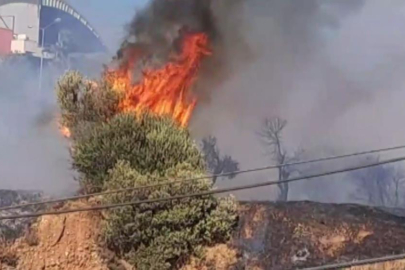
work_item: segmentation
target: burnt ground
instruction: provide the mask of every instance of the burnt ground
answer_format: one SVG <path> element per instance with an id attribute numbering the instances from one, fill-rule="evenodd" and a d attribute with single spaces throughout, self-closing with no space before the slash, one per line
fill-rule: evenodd
<path id="1" fill-rule="evenodd" d="M 205 260 L 193 258 L 181 270 L 208 270 L 212 269 L 223 270 L 281 270 L 298 269 L 332 263 L 396 254 L 405 252 L 405 218 L 398 215 L 403 213 L 398 209 L 392 210 L 396 215 L 391 214 L 384 210 L 357 205 L 328 204 L 308 202 L 268 203 L 264 202 L 241 203 L 239 225 L 232 242 L 207 248 Z M 99 227 L 103 215 L 96 212 L 84 212 L 55 216 L 46 216 L 38 219 L 25 236 L 8 245 L 0 245 L 0 269 L 36 270 L 41 269 L 47 270 L 66 269 L 77 270 L 86 269 L 133 269 L 125 262 L 108 255 L 98 243 Z M 387 267 L 374 266 L 354 269 L 358 270 L 394 270 L 405 269 L 405 262 L 387 263 Z M 83 201 L 65 205 L 66 208 L 84 207 L 92 202 Z M 113 264 L 120 267 L 110 268 Z"/>
<path id="2" fill-rule="evenodd" d="M 332 263 L 396 254 L 405 252 L 405 218 L 391 214 L 384 210 L 358 205 L 336 204 L 326 204 L 311 202 L 295 202 L 281 203 L 251 202 L 241 204 L 241 217 L 238 232 L 235 238 L 235 244 L 243 255 L 243 263 L 247 269 L 261 269 L 284 270 L 315 266 Z"/>

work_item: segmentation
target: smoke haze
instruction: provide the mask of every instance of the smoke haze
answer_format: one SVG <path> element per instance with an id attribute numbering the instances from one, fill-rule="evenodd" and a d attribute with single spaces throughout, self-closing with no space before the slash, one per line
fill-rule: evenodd
<path id="1" fill-rule="evenodd" d="M 262 0 L 230 1 L 223 0 L 211 2 L 211 17 L 215 34 L 213 46 L 214 54 L 202 68 L 202 74 L 195 89 L 200 101 L 190 127 L 196 138 L 212 135 L 217 137 L 222 152 L 232 155 L 245 168 L 269 165 L 270 160 L 257 135 L 264 117 L 279 116 L 289 121 L 283 138 L 287 148 L 293 150 L 300 147 L 306 150 L 305 158 L 310 158 L 402 144 L 405 132 L 398 123 L 405 113 L 402 104 L 405 95 L 401 76 L 405 34 L 402 26 L 405 21 L 405 5 L 400 1 L 357 0 L 327 1 Z M 117 29 L 123 36 L 119 41 L 142 41 L 142 32 L 157 39 L 148 40 L 149 45 L 159 43 L 174 21 L 189 25 L 196 25 L 183 11 L 199 1 L 190 1 L 188 6 L 181 5 L 178 10 L 157 9 L 157 13 L 138 10 L 137 15 L 125 30 Z M 345 181 L 345 175 L 337 175 L 325 181 L 312 180 L 291 185 L 291 199 L 309 199 L 333 202 L 348 202 L 353 187 L 350 181 Z M 225 186 L 274 179 L 277 175 L 267 172 L 241 175 L 235 179 L 218 182 Z M 275 199 L 276 188 L 268 188 L 237 193 L 241 198 L 254 199 Z M 323 171 L 352 164 L 357 160 L 346 160 L 305 168 L 307 172 Z M 162 21 L 158 14 L 168 15 Z M 169 17 L 180 12 L 183 16 Z M 151 23 L 145 26 L 142 22 Z"/>
<path id="2" fill-rule="evenodd" d="M 404 84 L 401 76 L 404 68 L 403 61 L 405 54 L 405 30 L 402 26 L 405 22 L 405 4 L 400 1 L 381 1 L 375 0 L 335 1 L 251 0 L 241 2 L 234 20 L 238 22 L 237 28 L 231 23 L 226 10 L 216 10 L 221 30 L 225 40 L 236 31 L 248 47 L 249 61 L 238 61 L 240 54 L 246 55 L 246 50 L 240 51 L 230 44 L 222 51 L 230 61 L 232 73 L 227 81 L 212 90 L 209 101 L 200 105 L 192 123 L 192 131 L 199 136 L 216 135 L 222 150 L 241 162 L 243 168 L 247 168 L 268 165 L 271 160 L 264 155 L 264 150 L 256 134 L 264 117 L 279 116 L 289 121 L 283 137 L 287 148 L 293 149 L 299 147 L 309 150 L 308 158 L 333 153 L 337 154 L 400 144 L 404 142 L 405 131 L 400 124 L 405 112 L 403 104 L 405 96 Z M 291 185 L 291 199 L 312 199 L 341 202 L 349 200 L 350 183 L 344 181 L 345 176 L 339 175 L 336 181 L 314 181 Z M 232 185 L 275 178 L 276 174 L 258 173 L 238 177 L 232 181 L 222 181 L 222 185 Z M 274 189 L 269 188 L 238 193 L 242 198 L 257 199 L 274 198 Z M 324 166 L 336 169 L 336 163 Z"/>
<path id="3" fill-rule="evenodd" d="M 71 193 L 77 191 L 78 185 L 74 178 L 74 172 L 71 168 L 71 163 L 67 140 L 60 135 L 57 124 L 58 113 L 54 88 L 56 81 L 65 70 L 52 66 L 44 69 L 43 88 L 42 92 L 38 92 L 38 70 L 33 63 L 26 61 L 22 59 L 15 61 L 0 62 L 0 189 L 41 190 L 55 196 Z M 141 1 L 135 5 L 132 1 L 121 1 L 119 5 L 110 1 L 78 1 L 73 0 L 68 1 L 92 22 L 111 51 L 115 51 L 124 38 L 124 24 L 129 22 L 137 6 L 142 5 Z M 85 74 L 90 76 L 99 75 L 102 70 L 101 62 L 106 63 L 111 59 L 103 55 L 97 55 L 90 59 L 79 59 L 72 64 Z"/>
<path id="4" fill-rule="evenodd" d="M 74 172 L 71 168 L 71 164 L 68 141 L 60 135 L 57 124 L 58 110 L 56 102 L 55 84 L 59 76 L 63 74 L 65 68 L 45 65 L 42 91 L 38 92 L 38 63 L 34 64 L 22 59 L 11 62 L 0 62 L 0 189 L 42 190 L 49 194 L 57 196 L 68 194 L 76 191 L 79 185 L 74 179 Z M 137 6 L 141 1 L 134 5 L 132 1 L 122 0 L 119 5 L 110 1 L 98 0 L 80 1 L 73 0 L 67 1 L 90 21 L 101 35 L 103 40 L 111 51 L 115 51 L 124 38 L 124 24 L 129 22 Z M 99 76 L 103 69 L 102 64 L 110 62 L 111 56 L 98 54 L 89 56 L 85 60 L 82 56 L 71 59 L 71 65 L 88 76 Z"/>
<path id="5" fill-rule="evenodd" d="M 231 155 L 241 163 L 242 169 L 268 165 L 270 161 L 257 135 L 264 117 L 279 116 L 289 121 L 283 138 L 287 148 L 292 150 L 300 147 L 307 150 L 306 158 L 396 145 L 404 142 L 405 132 L 400 122 L 405 117 L 405 86 L 401 76 L 404 70 L 403 59 L 405 55 L 405 7 L 404 1 L 358 0 L 337 0 L 333 1 L 311 0 L 302 1 L 290 0 L 260 0 L 232 1 L 232 6 L 225 0 L 211 3 L 217 35 L 214 45 L 214 55 L 203 67 L 203 74 L 195 90 L 201 97 L 190 128 L 197 139 L 211 134 L 216 136 L 222 152 Z M 25 81 L 23 87 L 19 76 L 15 76 L 13 83 L 0 86 L 0 109 L 3 116 L 0 120 L 0 171 L 2 187 L 16 187 L 64 189 L 65 177 L 72 178 L 69 166 L 67 147 L 57 133 L 51 121 L 45 126 L 38 125 L 38 115 L 42 115 L 43 103 L 30 92 L 36 88 L 35 76 Z M 82 1 L 70 0 L 72 4 L 93 23 L 113 52 L 128 36 L 128 31 L 121 27 L 126 23 L 130 24 L 136 5 L 127 1 L 120 12 L 113 8 L 122 5 L 108 1 L 88 1 L 84 5 Z M 291 185 L 291 199 L 310 199 L 333 202 L 349 201 L 349 194 L 353 187 L 341 174 L 323 182 L 314 180 Z M 274 179 L 277 175 L 266 172 L 241 175 L 232 180 L 219 181 L 219 185 L 228 186 Z M 241 199 L 274 199 L 276 190 L 271 187 L 237 193 Z M 311 172 L 337 168 L 336 162 L 312 168 Z M 50 90 L 43 98 L 49 104 L 55 104 Z M 337 165 L 341 166 L 353 164 L 348 160 Z M 9 77 L 1 71 L 0 76 Z M 104 11 L 97 11 L 101 5 Z"/>
<path id="6" fill-rule="evenodd" d="M 59 133 L 56 119 L 57 115 L 53 85 L 58 74 L 53 74 L 50 68 L 45 70 L 44 85 L 42 91 L 38 91 L 38 75 L 32 65 L 22 60 L 3 62 L 0 67 L 0 112 L 1 116 L 0 121 L 0 189 L 12 189 L 39 190 L 58 195 L 72 192 L 77 188 L 73 178 L 73 173 L 70 169 L 68 146 Z"/>

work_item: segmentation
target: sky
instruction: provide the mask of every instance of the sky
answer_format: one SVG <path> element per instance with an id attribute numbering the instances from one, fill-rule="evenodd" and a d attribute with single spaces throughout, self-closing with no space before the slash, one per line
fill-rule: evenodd
<path id="1" fill-rule="evenodd" d="M 130 22 L 137 9 L 142 8 L 149 0 L 121 0 L 117 1 L 105 0 L 69 0 L 68 2 L 91 23 L 102 37 L 103 41 L 112 53 L 114 53 L 121 41 L 124 35 L 125 25 Z"/>

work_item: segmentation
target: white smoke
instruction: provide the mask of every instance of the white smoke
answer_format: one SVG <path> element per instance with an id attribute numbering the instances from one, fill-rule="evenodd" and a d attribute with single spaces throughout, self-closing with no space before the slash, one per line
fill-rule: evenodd
<path id="1" fill-rule="evenodd" d="M 56 101 L 53 87 L 58 74 L 52 74 L 51 69 L 44 69 L 43 87 L 39 91 L 38 82 L 38 69 L 22 58 L 16 61 L 5 61 L 0 64 L 0 141 L 0 189 L 18 189 L 43 191 L 53 194 L 62 194 L 69 193 L 75 190 L 77 186 L 73 178 L 73 173 L 70 169 L 68 146 L 58 131 Z"/>

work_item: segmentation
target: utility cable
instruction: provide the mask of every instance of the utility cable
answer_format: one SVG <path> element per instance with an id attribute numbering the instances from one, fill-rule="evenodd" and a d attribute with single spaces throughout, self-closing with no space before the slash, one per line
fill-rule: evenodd
<path id="1" fill-rule="evenodd" d="M 405 259 L 405 253 L 402 254 L 385 256 L 383 257 L 360 260 L 357 260 L 349 262 L 339 263 L 320 266 L 300 269 L 301 270 L 326 270 L 347 268 L 349 267 L 365 265 L 372 264 L 381 263 L 385 262 L 398 260 L 403 259 Z"/>
<path id="2" fill-rule="evenodd" d="M 278 165 L 274 165 L 243 170 L 241 170 L 225 173 L 208 175 L 204 176 L 185 179 L 177 179 L 170 181 L 163 181 L 159 183 L 155 184 L 140 186 L 132 188 L 119 189 L 102 192 L 69 197 L 59 199 L 49 200 L 38 202 L 27 203 L 16 205 L 9 206 L 0 208 L 0 211 L 4 211 L 9 210 L 18 209 L 31 206 L 36 206 L 41 205 L 58 203 L 88 198 L 98 196 L 109 195 L 113 194 L 146 189 L 154 188 L 181 183 L 193 182 L 195 181 L 217 177 L 225 177 L 235 175 L 248 173 L 268 170 L 291 166 L 301 165 L 325 161 L 340 159 L 362 155 L 379 153 L 402 149 L 405 149 L 405 145 L 395 146 L 396 147 L 383 148 L 366 151 L 347 154 L 343 155 L 333 156 L 289 163 Z"/>
<path id="3" fill-rule="evenodd" d="M 400 157 L 398 158 L 390 159 L 383 161 L 360 166 L 355 166 L 337 170 L 316 174 L 301 177 L 297 177 L 279 181 L 280 180 L 275 180 L 252 184 L 214 190 L 190 194 L 179 195 L 170 197 L 153 199 L 136 201 L 114 204 L 102 205 L 91 207 L 61 210 L 59 211 L 49 211 L 26 214 L 16 215 L 0 216 L 0 220 L 11 220 L 25 218 L 33 218 L 48 215 L 58 215 L 77 212 L 93 211 L 117 208 L 128 206 L 135 206 L 147 203 L 156 203 L 184 199 L 194 197 L 208 196 L 209 195 L 227 193 L 233 191 L 237 191 L 251 189 L 268 186 L 275 185 L 282 183 L 288 183 L 321 177 L 368 168 L 396 162 L 404 161 L 405 157 Z"/>

